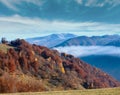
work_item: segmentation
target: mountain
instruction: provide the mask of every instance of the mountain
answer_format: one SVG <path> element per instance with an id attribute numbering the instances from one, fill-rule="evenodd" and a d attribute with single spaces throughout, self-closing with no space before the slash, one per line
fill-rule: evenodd
<path id="1" fill-rule="evenodd" d="M 116 87 L 120 86 L 120 82 L 117 81 L 109 75 L 105 73 L 99 69 L 92 66 L 71 55 L 64 53 L 59 53 L 58 51 L 50 49 L 47 48 L 42 46 L 32 45 L 28 43 L 24 40 L 17 39 L 17 40 L 6 43 L 0 44 L 0 88 L 1 86 L 0 92 L 19 92 L 46 91 L 56 90 L 79 89 L 99 88 L 112 87 Z"/>
<path id="2" fill-rule="evenodd" d="M 115 46 L 120 47 L 120 40 L 114 40 L 116 41 L 112 41 L 105 45 L 108 46 Z"/>
<path id="3" fill-rule="evenodd" d="M 66 34 L 62 33 L 63 34 L 54 34 L 42 37 L 29 38 L 25 40 L 32 44 L 35 44 L 44 46 L 49 47 L 53 47 L 63 42 L 68 39 L 76 37 L 76 35 L 72 34 L 68 34 L 70 33 Z"/>
<path id="4" fill-rule="evenodd" d="M 119 77 L 120 73 L 120 56 L 116 56 L 112 55 L 114 56 L 110 55 L 88 55 L 90 56 L 86 56 L 80 57 L 81 59 L 90 64 L 93 66 L 94 66 L 101 69 L 102 70 L 106 72 L 115 78 L 120 81 L 120 75 Z"/>
<path id="5" fill-rule="evenodd" d="M 118 46 L 119 48 L 120 44 L 120 36 L 118 35 L 105 35 L 103 36 L 95 36 L 89 37 L 85 36 L 81 36 L 69 39 L 58 45 L 56 45 L 56 47 L 65 46 Z"/>

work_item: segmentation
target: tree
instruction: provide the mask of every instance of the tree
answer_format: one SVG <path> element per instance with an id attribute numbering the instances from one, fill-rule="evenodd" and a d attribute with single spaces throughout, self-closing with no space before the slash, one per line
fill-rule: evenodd
<path id="1" fill-rule="evenodd" d="M 3 37 L 1 40 L 2 45 L 3 44 L 7 44 L 9 42 L 6 40 L 7 39 Z"/>

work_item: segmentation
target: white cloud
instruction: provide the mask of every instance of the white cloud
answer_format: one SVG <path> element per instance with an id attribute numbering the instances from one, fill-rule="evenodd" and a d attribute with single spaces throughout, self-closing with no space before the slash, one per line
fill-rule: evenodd
<path id="1" fill-rule="evenodd" d="M 12 3 L 14 2 L 12 2 L 9 0 L 10 1 L 6 0 L 0 0 L 0 2 L 7 6 L 9 8 L 15 11 L 18 11 L 18 8 Z"/>
<path id="2" fill-rule="evenodd" d="M 112 7 L 114 7 L 120 5 L 120 0 L 105 0 L 105 3 L 112 5 Z"/>
<path id="3" fill-rule="evenodd" d="M 74 22 L 57 21 L 51 21 L 43 20 L 38 18 L 34 18 L 22 17 L 18 15 L 14 15 L 16 16 L 6 17 L 0 17 L 0 37 L 5 37 L 9 39 L 22 38 L 36 37 L 37 36 L 46 35 L 54 33 L 71 33 L 79 35 L 85 35 L 90 36 L 97 35 L 114 34 L 120 34 L 120 24 L 110 24 L 94 22 L 78 22 L 80 23 Z"/>
<path id="4" fill-rule="evenodd" d="M 82 4 L 84 2 L 81 0 L 75 0 L 77 3 Z"/>
<path id="5" fill-rule="evenodd" d="M 63 47 L 53 48 L 59 51 L 60 52 L 64 52 L 68 54 L 71 54 L 77 57 L 85 56 L 94 55 L 109 55 L 120 56 L 120 48 L 119 47 L 107 46 L 70 46 L 66 47 Z"/>
<path id="6" fill-rule="evenodd" d="M 107 4 L 111 6 L 112 7 L 114 7 L 120 5 L 120 0 L 85 0 L 87 1 L 83 0 L 76 0 L 77 3 L 81 5 L 82 4 L 85 6 L 90 7 L 102 7 L 107 5 Z M 83 2 L 84 2 L 85 3 L 83 3 Z M 81 2 L 82 2 L 82 3 L 81 3 Z"/>
<path id="7" fill-rule="evenodd" d="M 16 6 L 22 4 L 22 2 L 31 3 L 37 5 L 41 5 L 42 4 L 41 0 L 0 0 L 0 2 L 7 6 L 9 8 L 15 11 L 19 11 L 18 7 Z"/>
<path id="8" fill-rule="evenodd" d="M 85 5 L 86 6 L 92 6 L 96 5 L 97 1 L 98 0 L 88 0 Z"/>

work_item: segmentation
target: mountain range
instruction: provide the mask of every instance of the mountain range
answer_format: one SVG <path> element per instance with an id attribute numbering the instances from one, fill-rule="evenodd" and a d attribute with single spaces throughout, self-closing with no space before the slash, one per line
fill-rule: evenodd
<path id="1" fill-rule="evenodd" d="M 96 36 L 90 36 L 92 37 L 84 36 L 79 36 L 72 34 L 67 33 L 64 33 L 60 34 L 52 34 L 47 36 L 39 37 L 32 38 L 28 38 L 25 40 L 32 44 L 35 44 L 45 46 L 50 48 L 52 47 L 56 47 L 71 46 L 115 46 L 119 47 L 120 45 L 120 36 L 118 35 L 112 35 Z"/>
<path id="2" fill-rule="evenodd" d="M 29 38 L 25 40 L 32 44 L 35 44 L 48 47 L 50 48 L 55 46 L 71 38 L 77 37 L 75 36 L 77 35 L 66 33 L 68 34 L 61 33 L 63 34 L 54 34 L 46 36 L 41 37 Z"/>
<path id="3" fill-rule="evenodd" d="M 94 36 L 90 37 L 86 36 L 80 36 L 69 39 L 60 44 L 54 47 L 70 46 L 115 46 L 119 47 L 120 45 L 120 36 L 118 35 L 105 35 L 103 36 Z"/>

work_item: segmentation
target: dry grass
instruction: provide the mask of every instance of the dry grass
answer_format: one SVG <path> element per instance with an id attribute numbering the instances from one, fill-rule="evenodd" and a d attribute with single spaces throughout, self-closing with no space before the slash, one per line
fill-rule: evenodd
<path id="1" fill-rule="evenodd" d="M 34 78 L 35 77 L 32 77 L 24 75 L 17 75 L 19 76 L 15 75 L 9 75 L 8 73 L 4 73 L 4 75 L 0 77 L 0 92 L 3 93 L 9 93 L 24 92 L 31 92 L 29 91 L 33 92 L 40 91 L 38 92 L 45 91 L 46 88 L 44 86 L 42 82 L 42 81 L 39 80 Z"/>
<path id="2" fill-rule="evenodd" d="M 73 90 L 69 91 L 55 91 L 51 92 L 53 91 L 49 92 L 35 92 L 31 93 L 33 92 L 23 93 L 18 93 L 12 94 L 14 93 L 10 94 L 3 94 L 6 95 L 120 95 L 120 88 L 107 88 L 105 89 L 99 89 L 85 90 L 75 90 L 71 91 Z"/>
<path id="3" fill-rule="evenodd" d="M 0 50 L 6 53 L 8 49 L 12 48 L 14 48 L 5 44 L 0 44 Z"/>

